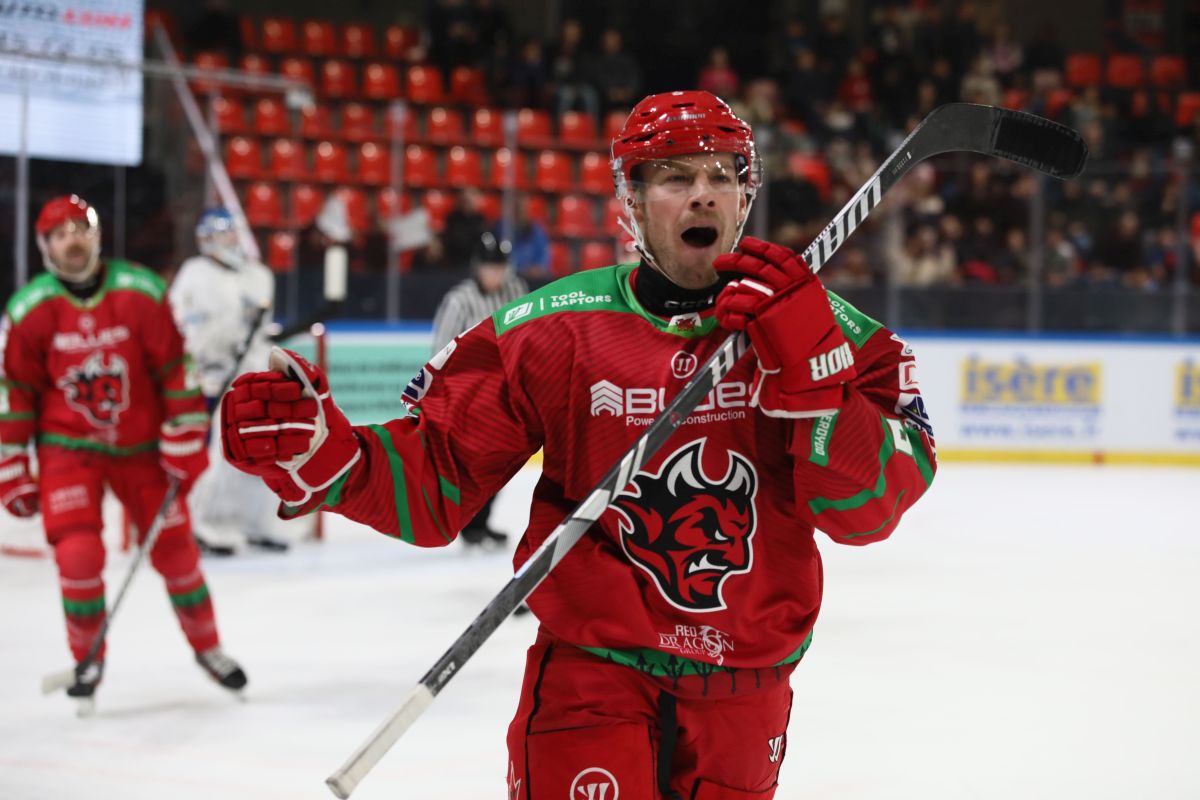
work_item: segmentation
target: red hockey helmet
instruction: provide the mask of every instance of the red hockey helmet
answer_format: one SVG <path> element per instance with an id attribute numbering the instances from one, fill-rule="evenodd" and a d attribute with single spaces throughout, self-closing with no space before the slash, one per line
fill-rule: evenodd
<path id="1" fill-rule="evenodd" d="M 46 269 L 60 278 L 74 282 L 87 279 L 95 272 L 99 264 L 100 238 L 99 218 L 95 209 L 79 196 L 73 194 L 53 198 L 42 207 L 35 223 L 36 238 Z M 51 255 L 48 238 L 54 230 L 68 223 L 72 223 L 85 231 L 86 236 L 91 242 L 91 250 L 86 262 L 78 268 L 64 271 Z"/>
<path id="2" fill-rule="evenodd" d="M 623 201 L 626 219 L 622 223 L 644 257 L 653 262 L 653 257 L 648 253 L 641 228 L 632 211 L 636 201 L 634 169 L 645 162 L 698 153 L 730 153 L 735 156 L 739 182 L 747 196 L 747 205 L 742 225 L 762 179 L 762 166 L 755 149 L 751 127 L 736 115 L 723 100 L 706 91 L 692 90 L 649 95 L 636 105 L 611 144 L 611 164 L 617 197 Z"/>

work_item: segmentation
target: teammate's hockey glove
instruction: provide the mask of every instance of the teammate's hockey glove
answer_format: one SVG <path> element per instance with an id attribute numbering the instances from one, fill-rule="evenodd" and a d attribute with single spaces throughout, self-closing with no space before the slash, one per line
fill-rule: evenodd
<path id="1" fill-rule="evenodd" d="M 752 403 L 772 417 L 816 417 L 834 412 L 842 405 L 844 383 L 856 376 L 852 351 L 833 315 L 825 289 L 799 254 L 779 245 L 748 237 L 741 239 L 739 251 L 719 256 L 712 265 L 720 274 L 733 277 L 718 296 L 715 310 L 718 321 L 727 330 L 746 330 L 758 356 L 758 368 L 752 387 Z"/>
<path id="2" fill-rule="evenodd" d="M 38 513 L 39 507 L 38 484 L 30 473 L 28 454 L 20 453 L 0 459 L 0 502 L 9 512 L 18 517 L 30 517 Z"/>
<path id="3" fill-rule="evenodd" d="M 209 462 L 207 447 L 207 422 L 186 422 L 167 420 L 160 429 L 159 450 L 160 464 L 165 471 L 178 479 L 180 483 L 180 491 L 186 493 L 195 481 L 208 466 Z"/>
<path id="4" fill-rule="evenodd" d="M 221 400 L 222 442 L 225 456 L 237 469 L 259 476 L 288 506 L 302 506 L 316 493 L 327 488 L 351 468 L 361 456 L 361 447 L 347 419 L 331 398 L 327 379 L 323 371 L 292 351 L 274 348 L 268 361 L 272 371 L 245 374 L 236 379 Z"/>

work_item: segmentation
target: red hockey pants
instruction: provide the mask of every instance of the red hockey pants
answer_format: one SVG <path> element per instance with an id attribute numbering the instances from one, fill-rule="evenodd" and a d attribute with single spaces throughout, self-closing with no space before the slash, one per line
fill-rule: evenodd
<path id="1" fill-rule="evenodd" d="M 508 732 L 508 797 L 512 800 L 726 800 L 768 800 L 773 797 L 786 746 L 786 734 L 792 695 L 786 676 L 737 693 L 721 692 L 671 691 L 671 683 L 625 666 L 613 664 L 542 633 L 529 651 L 519 707 Z M 755 686 L 752 680 L 742 682 L 743 687 Z"/>
<path id="2" fill-rule="evenodd" d="M 40 499 L 47 541 L 54 549 L 59 575 L 70 648 L 77 662 L 85 656 L 105 617 L 105 592 L 102 574 L 106 554 L 101 537 L 102 523 L 101 507 L 105 484 L 112 489 L 144 537 L 166 493 L 167 481 L 155 452 L 119 457 L 47 446 L 39 449 Z M 185 501 L 180 496 L 171 506 L 159 538 L 148 559 L 165 580 L 167 592 L 185 637 L 195 651 L 201 652 L 219 644 L 212 602 L 199 563 L 199 551 L 193 539 Z"/>

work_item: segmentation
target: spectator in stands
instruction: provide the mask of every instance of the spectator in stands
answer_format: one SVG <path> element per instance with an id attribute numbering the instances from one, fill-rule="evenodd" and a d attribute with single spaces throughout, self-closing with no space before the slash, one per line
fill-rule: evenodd
<path id="1" fill-rule="evenodd" d="M 1115 223 L 1107 233 L 1101 235 L 1093 254 L 1094 263 L 1098 268 L 1097 273 L 1107 273 L 1111 271 L 1122 284 L 1128 288 L 1142 289 L 1149 288 L 1150 278 L 1149 272 L 1146 268 L 1142 244 L 1142 235 L 1140 218 L 1135 211 L 1126 209 L 1119 213 Z"/>
<path id="2" fill-rule="evenodd" d="M 549 85 L 549 77 L 546 63 L 543 57 L 542 44 L 537 38 L 529 37 L 522 41 L 517 51 L 513 54 L 511 63 L 507 71 L 507 79 L 502 94 L 509 108 L 545 108 L 547 104 Z"/>
<path id="3" fill-rule="evenodd" d="M 514 224 L 510 232 L 502 220 L 497 235 L 503 240 L 508 240 L 511 244 L 510 261 L 518 276 L 530 282 L 541 283 L 551 279 L 549 236 L 544 226 L 530 216 L 529 199 L 527 195 L 520 195 L 517 200 Z"/>
<path id="4" fill-rule="evenodd" d="M 855 116 L 860 129 L 866 129 L 866 117 L 873 109 L 873 93 L 871 84 L 867 77 L 866 68 L 862 60 L 858 56 L 850 59 L 846 66 L 846 71 L 837 88 L 837 97 L 840 103 L 851 113 Z"/>
<path id="5" fill-rule="evenodd" d="M 784 76 L 784 102 L 790 116 L 801 121 L 814 136 L 821 136 L 822 129 L 821 119 L 824 106 L 832 94 L 830 83 L 819 67 L 815 51 L 808 48 L 801 48 L 795 52 L 791 66 Z"/>
<path id="6" fill-rule="evenodd" d="M 947 243 L 940 241 L 936 228 L 930 225 L 915 225 L 907 232 L 900 247 L 892 247 L 890 256 L 895 266 L 895 273 L 899 284 L 906 287 L 921 288 L 937 286 L 955 285 L 959 282 L 956 270 L 955 256 L 953 250 Z"/>
<path id="7" fill-rule="evenodd" d="M 229 11 L 227 0 L 205 0 L 199 14 L 187 28 L 185 34 L 185 43 L 190 54 L 194 56 L 198 52 L 215 52 L 225 54 L 230 64 L 237 64 L 242 54 L 242 45 L 239 17 Z"/>
<path id="8" fill-rule="evenodd" d="M 596 87 L 601 99 L 602 115 L 614 110 L 628 110 L 641 95 L 642 77 L 641 67 L 631 54 L 624 49 L 620 31 L 615 28 L 606 28 L 602 34 L 600 52 L 588 59 L 587 73 L 589 82 Z"/>
<path id="9" fill-rule="evenodd" d="M 697 88 L 711 93 L 721 97 L 737 97 L 740 85 L 740 80 L 737 72 L 731 67 L 728 50 L 724 47 L 718 46 L 710 50 L 707 62 L 700 72 L 697 81 Z"/>
<path id="10" fill-rule="evenodd" d="M 959 95 L 962 101 L 986 105 L 999 105 L 1001 101 L 1001 90 L 1000 83 L 995 76 L 990 58 L 986 53 L 981 52 L 972 60 L 970 68 L 964 75 L 960 83 Z"/>
<path id="11" fill-rule="evenodd" d="M 467 264 L 488 226 L 486 219 L 481 209 L 482 195 L 478 189 L 471 187 L 460 190 L 455 206 L 447 215 L 441 237 L 441 245 L 443 261 L 452 266 Z"/>
<path id="12" fill-rule="evenodd" d="M 426 24 L 429 35 L 425 38 L 429 45 L 429 58 L 447 75 L 454 67 L 473 64 L 477 57 L 477 20 L 473 9 L 468 0 L 432 0 L 426 10 Z"/>
<path id="13" fill-rule="evenodd" d="M 596 89 L 588 83 L 584 68 L 586 59 L 582 38 L 583 29 L 579 19 L 568 18 L 563 21 L 558 39 L 552 46 L 546 60 L 553 93 L 556 114 L 560 116 L 567 111 L 579 110 L 589 114 L 598 122 L 600 118 L 600 101 Z"/>
<path id="14" fill-rule="evenodd" d="M 508 13 L 505 9 L 496 4 L 495 0 L 474 0 L 473 14 L 476 33 L 477 52 L 489 52 L 495 49 L 498 44 L 510 42 L 512 38 L 512 31 Z"/>
<path id="15" fill-rule="evenodd" d="M 821 280 L 826 287 L 838 291 L 870 288 L 875 283 L 866 250 L 862 246 L 848 244 L 837 254 L 828 268 L 821 273 Z"/>
<path id="16" fill-rule="evenodd" d="M 995 74 L 1004 88 L 1012 88 L 1018 72 L 1021 69 L 1024 55 L 1022 45 L 1012 37 L 1011 27 L 1005 22 L 1001 21 L 996 25 L 987 48 L 987 52 L 992 62 Z"/>
<path id="17" fill-rule="evenodd" d="M 1078 279 L 1079 261 L 1076 249 L 1063 230 L 1057 227 L 1052 227 L 1047 230 L 1045 244 L 1043 250 L 1043 283 L 1049 288 L 1063 288 L 1072 285 Z"/>

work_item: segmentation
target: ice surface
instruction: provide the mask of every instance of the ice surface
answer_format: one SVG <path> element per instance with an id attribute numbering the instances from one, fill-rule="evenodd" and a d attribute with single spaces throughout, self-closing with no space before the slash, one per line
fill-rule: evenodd
<path id="1" fill-rule="evenodd" d="M 1200 476 L 1195 470 L 948 465 L 890 541 L 864 548 L 839 547 L 819 537 L 826 559 L 826 603 L 812 649 L 793 678 L 795 703 L 778 799 L 996 798 L 1168 799 L 1200 798 L 1200 579 L 1200 536 L 1195 502 Z M 329 798 L 323 781 L 382 720 L 511 574 L 507 555 L 418 550 L 329 517 L 327 540 L 283 555 L 261 554 L 205 562 L 227 651 L 245 664 L 252 683 L 242 704 L 208 681 L 194 664 L 152 571 L 138 577 L 114 630 L 96 717 L 79 721 L 64 696 L 41 697 L 37 690 L 42 673 L 70 666 L 53 567 L 49 560 L 0 559 L 0 797 L 4 800 L 235 800 Z M 505 623 L 354 794 L 356 800 L 505 798 L 504 732 L 515 705 L 524 655 L 537 623 L 519 617 Z M 500 497 L 495 518 L 513 534 L 521 528 L 534 474 L 527 471 Z M 115 554 L 106 572 L 111 594 L 124 575 L 128 556 Z"/>

